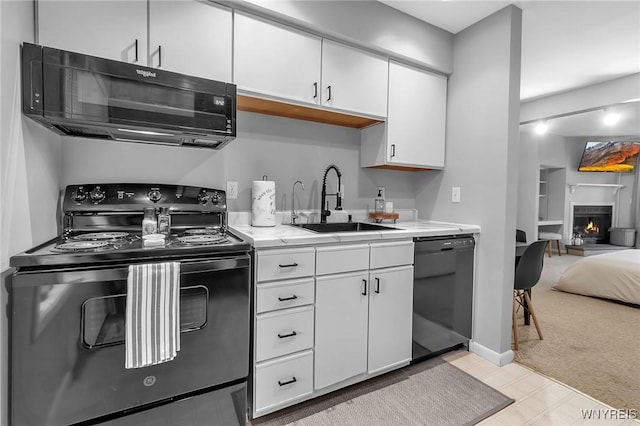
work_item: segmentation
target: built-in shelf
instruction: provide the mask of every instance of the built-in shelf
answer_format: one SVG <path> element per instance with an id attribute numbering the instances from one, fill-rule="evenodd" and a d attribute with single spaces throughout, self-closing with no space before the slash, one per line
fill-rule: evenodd
<path id="1" fill-rule="evenodd" d="M 538 226 L 560 225 L 563 225 L 563 220 L 542 220 L 538 221 Z"/>
<path id="2" fill-rule="evenodd" d="M 614 194 L 616 194 L 620 189 L 624 187 L 624 185 L 620 184 L 605 184 L 585 183 L 577 183 L 573 184 L 568 184 L 570 191 L 572 195 L 578 187 L 607 187 L 612 189 Z"/>

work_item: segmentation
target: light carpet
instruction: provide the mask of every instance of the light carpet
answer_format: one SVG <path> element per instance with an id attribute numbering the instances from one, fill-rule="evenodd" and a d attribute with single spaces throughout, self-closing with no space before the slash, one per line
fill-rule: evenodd
<path id="1" fill-rule="evenodd" d="M 522 312 L 518 321 L 518 332 L 520 340 L 520 350 L 515 352 L 515 361 L 568 385 L 617 409 L 640 409 L 640 309 L 612 301 L 551 290 L 567 267 L 583 257 L 562 254 L 562 256 L 545 257 L 543 273 L 540 281 L 533 289 L 532 301 L 539 321 L 544 340 L 539 340 L 534 327 L 523 325 Z"/>
<path id="2" fill-rule="evenodd" d="M 251 424 L 256 426 L 297 425 L 301 426 L 340 425 L 350 426 L 377 425 L 391 426 L 396 425 L 472 425 L 495 413 L 514 401 L 438 357 L 433 359 L 386 374 L 280 411 L 254 420 Z"/>

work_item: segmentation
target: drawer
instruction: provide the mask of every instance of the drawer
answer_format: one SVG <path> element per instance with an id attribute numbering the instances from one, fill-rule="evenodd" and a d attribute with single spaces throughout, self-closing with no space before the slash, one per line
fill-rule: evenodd
<path id="1" fill-rule="evenodd" d="M 311 247 L 307 248 L 285 249 L 262 251 L 257 251 L 257 282 L 313 276 L 315 271 L 315 249 Z"/>
<path id="2" fill-rule="evenodd" d="M 265 312 L 304 305 L 313 304 L 315 292 L 313 278 L 305 278 L 305 279 L 282 281 L 259 284 L 257 285 L 256 308 L 256 313 L 260 313 Z"/>
<path id="3" fill-rule="evenodd" d="M 409 265 L 414 264 L 414 245 L 413 241 L 398 241 L 396 242 L 372 243 L 370 247 L 370 268 L 373 269 L 388 267 L 392 266 Z"/>
<path id="4" fill-rule="evenodd" d="M 313 347 L 314 313 L 314 306 L 304 306 L 302 307 L 294 308 L 261 314 L 257 316 L 256 339 L 256 361 L 260 361 L 280 356 Z"/>
<path id="5" fill-rule="evenodd" d="M 258 413 L 271 407 L 280 406 L 312 393 L 313 389 L 313 354 L 312 349 L 304 352 L 257 364 L 255 378 L 255 392 L 254 411 Z"/>
<path id="6" fill-rule="evenodd" d="M 355 245 L 347 245 L 318 247 L 316 250 L 316 275 L 321 275 L 338 273 L 363 270 L 369 269 L 369 244 L 359 244 Z"/>

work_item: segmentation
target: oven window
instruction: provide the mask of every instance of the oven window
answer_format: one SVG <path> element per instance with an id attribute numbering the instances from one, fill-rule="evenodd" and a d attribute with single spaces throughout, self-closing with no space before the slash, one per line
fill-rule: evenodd
<path id="1" fill-rule="evenodd" d="M 124 343 L 125 333 L 126 294 L 115 295 L 88 299 L 82 304 L 82 337 L 84 346 L 91 348 Z M 180 332 L 187 332 L 202 329 L 207 323 L 208 291 L 205 286 L 194 286 L 180 288 Z"/>

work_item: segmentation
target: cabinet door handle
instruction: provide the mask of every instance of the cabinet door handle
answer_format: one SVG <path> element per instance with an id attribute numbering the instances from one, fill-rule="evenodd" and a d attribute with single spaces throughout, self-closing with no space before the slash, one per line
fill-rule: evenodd
<path id="1" fill-rule="evenodd" d="M 286 334 L 282 334 L 278 333 L 277 336 L 281 339 L 285 338 L 292 337 L 296 336 L 298 334 L 294 331 L 290 332 L 292 333 Z"/>
<path id="2" fill-rule="evenodd" d="M 297 380 L 294 375 L 290 380 L 282 382 L 283 381 L 278 380 L 278 384 L 279 386 L 283 386 L 297 382 Z"/>
<path id="3" fill-rule="evenodd" d="M 161 45 L 159 45 L 158 48 L 158 67 L 159 69 L 162 65 L 162 54 Z"/>
<path id="4" fill-rule="evenodd" d="M 315 100 L 318 96 L 318 83 L 316 82 L 315 81 L 313 85 L 314 87 L 314 93 L 313 97 Z"/>
<path id="5" fill-rule="evenodd" d="M 287 264 L 284 265 L 282 264 L 277 265 L 281 268 L 295 267 L 299 265 L 298 264 L 294 262 L 295 263 Z"/>
<path id="6" fill-rule="evenodd" d="M 379 294 L 380 292 L 380 279 L 376 277 L 375 279 L 376 281 L 376 288 L 375 293 Z"/>
<path id="7" fill-rule="evenodd" d="M 361 294 L 366 296 L 367 294 L 367 280 L 365 279 L 361 280 L 363 281 L 363 290 Z"/>
<path id="8" fill-rule="evenodd" d="M 282 302 L 282 301 L 295 300 L 297 299 L 297 296 L 295 294 L 289 297 L 283 298 L 282 297 L 278 297 L 278 300 Z"/>
<path id="9" fill-rule="evenodd" d="M 395 144 L 392 144 L 391 147 L 391 157 L 394 157 L 396 155 L 395 148 Z"/>
<path id="10" fill-rule="evenodd" d="M 134 62 L 137 63 L 139 59 L 138 52 L 138 39 L 135 39 L 135 57 Z"/>
<path id="11" fill-rule="evenodd" d="M 332 92 L 331 85 L 330 85 L 326 88 L 328 88 L 328 96 L 327 101 L 330 101 L 332 97 Z"/>

